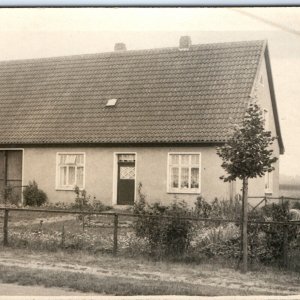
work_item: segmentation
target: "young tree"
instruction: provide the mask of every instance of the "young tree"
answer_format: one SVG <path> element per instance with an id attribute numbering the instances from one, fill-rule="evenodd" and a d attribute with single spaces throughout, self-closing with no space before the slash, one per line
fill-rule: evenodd
<path id="1" fill-rule="evenodd" d="M 273 150 L 269 148 L 277 137 L 272 137 L 271 132 L 265 130 L 263 113 L 257 104 L 250 104 L 247 110 L 243 121 L 240 126 L 236 125 L 231 136 L 223 146 L 217 148 L 217 154 L 221 157 L 223 161 L 221 165 L 228 174 L 220 177 L 225 182 L 230 182 L 238 179 L 242 180 L 243 186 L 243 202 L 242 217 L 243 221 L 242 232 L 243 258 L 242 271 L 247 273 L 247 231 L 248 187 L 248 178 L 262 177 L 266 173 L 274 170 L 272 164 L 276 162 L 277 158 L 273 156 Z"/>

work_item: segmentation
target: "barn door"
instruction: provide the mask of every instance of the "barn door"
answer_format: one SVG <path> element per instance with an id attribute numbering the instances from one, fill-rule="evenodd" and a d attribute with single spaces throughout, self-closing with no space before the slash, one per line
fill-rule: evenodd
<path id="1" fill-rule="evenodd" d="M 0 203 L 6 202 L 15 204 L 21 202 L 22 184 L 22 150 L 0 150 Z M 6 192 L 4 191 L 6 186 Z"/>
<path id="2" fill-rule="evenodd" d="M 135 187 L 135 170 L 136 172 L 135 163 L 135 154 L 118 154 L 118 169 L 117 192 L 117 205 L 134 205 Z"/>

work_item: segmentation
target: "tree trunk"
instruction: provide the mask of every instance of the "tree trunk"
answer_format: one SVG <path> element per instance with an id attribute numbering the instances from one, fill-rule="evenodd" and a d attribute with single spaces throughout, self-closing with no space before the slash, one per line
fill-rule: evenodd
<path id="1" fill-rule="evenodd" d="M 242 260 L 242 267 L 241 269 L 242 273 L 246 273 L 248 269 L 248 242 L 247 228 L 248 222 L 248 178 L 244 178 L 243 181 L 243 196 L 242 215 L 242 251 L 243 255 Z"/>
<path id="2" fill-rule="evenodd" d="M 3 163 L 4 167 L 4 202 L 6 207 L 7 203 L 7 197 L 8 199 L 7 190 L 8 187 L 7 182 L 7 177 L 8 173 L 7 168 L 8 165 L 7 160 L 7 152 L 8 151 L 4 150 L 4 165 Z"/>

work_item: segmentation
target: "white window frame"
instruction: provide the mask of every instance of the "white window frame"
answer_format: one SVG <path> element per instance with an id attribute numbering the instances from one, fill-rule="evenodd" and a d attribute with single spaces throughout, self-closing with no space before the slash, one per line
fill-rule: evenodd
<path id="1" fill-rule="evenodd" d="M 201 152 L 170 152 L 168 153 L 167 166 L 167 193 L 186 194 L 200 194 L 201 192 Z M 194 189 L 190 188 L 182 189 L 180 187 L 181 170 L 181 166 L 179 164 L 179 187 L 177 188 L 173 188 L 170 186 L 171 176 L 170 172 L 171 160 L 171 156 L 174 155 L 199 155 L 199 166 L 198 164 L 199 172 L 199 187 Z M 190 169 L 192 166 L 189 162 L 189 183 L 190 181 Z"/>
<path id="2" fill-rule="evenodd" d="M 259 84 L 262 86 L 264 86 L 264 78 L 262 74 L 260 74 L 259 79 Z"/>
<path id="3" fill-rule="evenodd" d="M 270 130 L 270 122 L 269 113 L 268 109 L 264 108 L 263 111 L 264 127 L 265 130 L 268 131 Z"/>
<path id="4" fill-rule="evenodd" d="M 84 190 L 85 188 L 85 178 L 86 160 L 86 156 L 85 152 L 57 152 L 56 155 L 56 190 L 67 191 L 74 191 L 74 187 L 76 186 L 76 182 L 74 186 L 61 186 L 60 183 L 60 165 L 59 167 L 60 159 L 60 155 L 83 155 L 83 186 L 79 188 L 81 189 L 79 190 Z M 77 168 L 75 168 L 75 181 L 77 177 Z"/>
<path id="5" fill-rule="evenodd" d="M 273 192 L 273 172 L 274 171 L 265 173 L 264 180 L 265 194 L 272 194 Z"/>

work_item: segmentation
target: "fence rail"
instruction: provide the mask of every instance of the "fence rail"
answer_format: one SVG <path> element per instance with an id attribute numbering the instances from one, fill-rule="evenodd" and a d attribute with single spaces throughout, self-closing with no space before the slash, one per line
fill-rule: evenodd
<path id="1" fill-rule="evenodd" d="M 32 212 L 55 213 L 68 214 L 87 215 L 91 215 L 114 216 L 126 216 L 135 217 L 156 218 L 171 219 L 175 217 L 169 216 L 156 215 L 146 214 L 139 214 L 119 212 L 118 213 L 114 212 L 98 212 L 74 210 L 58 210 L 38 209 L 16 208 L 6 208 L 0 207 L 0 211 L 7 211 L 7 214 L 9 211 L 28 212 Z M 241 219 L 233 219 L 211 218 L 201 218 L 197 217 L 183 216 L 178 219 L 186 220 L 204 222 L 218 222 L 241 223 Z M 284 222 L 280 221 L 268 221 L 248 220 L 248 223 L 259 224 L 272 224 L 287 225 L 292 224 L 294 225 L 299 223 L 300 226 L 300 220 L 292 220 Z"/>
<path id="2" fill-rule="evenodd" d="M 59 214 L 66 215 L 82 216 L 82 220 L 83 232 L 85 227 L 84 219 L 90 216 L 99 216 L 108 217 L 112 220 L 110 224 L 112 230 L 111 235 L 112 239 L 111 252 L 116 256 L 118 252 L 119 242 L 120 218 L 128 218 L 130 217 L 134 219 L 142 218 L 171 219 L 175 217 L 171 216 L 166 216 L 147 214 L 138 214 L 126 212 L 103 212 L 79 210 L 51 209 L 31 208 L 0 207 L 0 212 L 3 212 L 3 246 L 9 246 L 9 228 L 13 228 L 14 224 L 10 225 L 10 217 L 15 212 L 22 214 L 20 215 L 31 213 Z M 242 223 L 241 218 L 230 219 L 218 218 L 206 218 L 186 215 L 188 216 L 176 217 L 179 220 L 188 220 L 197 223 L 201 222 L 208 223 L 224 224 L 229 223 L 233 223 L 241 227 Z M 250 220 L 248 220 L 248 224 L 269 225 L 280 225 L 283 229 L 286 237 L 290 226 L 300 226 L 300 220 L 274 221 Z M 264 198 L 259 203 L 259 204 L 263 203 L 266 199 L 279 200 L 300 200 L 295 198 L 285 197 L 281 197 L 277 198 L 273 197 L 249 197 L 257 199 Z M 283 259 L 284 265 L 287 265 L 288 255 L 288 243 L 287 238 L 284 238 Z M 61 232 L 61 245 L 64 245 L 66 236 L 65 226 L 63 224 Z M 260 205 L 257 205 L 251 209 L 255 209 Z"/>

